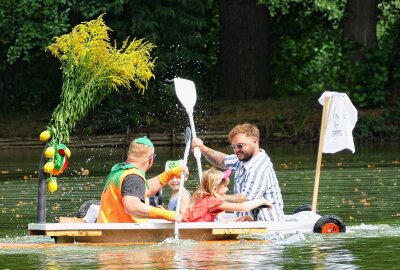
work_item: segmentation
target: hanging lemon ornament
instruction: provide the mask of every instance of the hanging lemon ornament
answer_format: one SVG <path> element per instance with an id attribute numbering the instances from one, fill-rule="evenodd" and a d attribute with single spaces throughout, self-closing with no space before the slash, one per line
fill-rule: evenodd
<path id="1" fill-rule="evenodd" d="M 45 151 L 45 157 L 48 158 L 52 158 L 54 156 L 55 152 L 55 148 L 52 146 L 48 147 Z"/>
<path id="2" fill-rule="evenodd" d="M 41 132 L 40 136 L 40 140 L 45 142 L 49 140 L 51 136 L 51 134 L 49 130 L 44 130 L 46 131 Z"/>
<path id="3" fill-rule="evenodd" d="M 52 193 L 56 191 L 57 191 L 58 187 L 57 179 L 54 177 L 50 177 L 48 180 L 48 191 Z"/>
<path id="4" fill-rule="evenodd" d="M 55 162 L 49 161 L 45 163 L 44 168 L 43 168 L 45 172 L 51 174 L 53 171 L 54 167 L 54 163 Z"/>

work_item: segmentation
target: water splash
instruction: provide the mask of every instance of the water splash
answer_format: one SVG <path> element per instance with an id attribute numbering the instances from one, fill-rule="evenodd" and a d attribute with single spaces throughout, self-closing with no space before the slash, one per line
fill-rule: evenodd
<path id="1" fill-rule="evenodd" d="M 179 245 L 177 246 L 186 245 L 192 245 L 199 244 L 199 242 L 193 240 L 183 239 L 176 239 L 173 237 L 169 237 L 171 238 L 166 238 L 163 242 L 159 244 L 159 246 L 170 245 Z"/>

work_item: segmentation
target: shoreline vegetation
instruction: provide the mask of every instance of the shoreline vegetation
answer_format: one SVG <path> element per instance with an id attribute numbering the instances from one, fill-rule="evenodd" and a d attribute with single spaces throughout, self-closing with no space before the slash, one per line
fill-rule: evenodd
<path id="1" fill-rule="evenodd" d="M 197 135 L 209 144 L 222 144 L 227 143 L 227 135 L 232 127 L 239 123 L 249 122 L 257 125 L 260 130 L 260 140 L 269 143 L 299 144 L 308 143 L 318 143 L 321 120 L 322 108 L 317 102 L 313 103 L 306 102 L 300 98 L 289 98 L 284 99 L 272 99 L 264 101 L 231 102 L 221 101 L 216 101 L 205 104 L 199 102 L 194 113 Z M 107 126 L 107 123 L 96 123 L 96 113 L 91 114 L 82 121 L 71 134 L 70 147 L 105 146 L 116 146 L 129 144 L 130 140 L 136 137 L 146 135 L 150 137 L 156 145 L 180 145 L 184 144 L 183 135 L 185 126 L 189 124 L 186 112 L 182 108 L 182 111 L 171 113 L 161 112 L 154 115 L 154 121 L 135 125 L 121 123 L 121 128 L 112 130 L 100 129 L 88 131 L 87 126 Z M 44 147 L 39 140 L 39 133 L 44 130 L 51 117 L 51 112 L 34 112 L 30 113 L 16 113 L 0 114 L 0 149 L 9 148 L 25 148 Z M 355 141 L 368 141 L 372 142 L 381 141 L 399 141 L 400 135 L 398 128 L 400 124 L 400 115 L 398 107 L 380 109 L 358 109 L 358 120 L 353 135 Z"/>

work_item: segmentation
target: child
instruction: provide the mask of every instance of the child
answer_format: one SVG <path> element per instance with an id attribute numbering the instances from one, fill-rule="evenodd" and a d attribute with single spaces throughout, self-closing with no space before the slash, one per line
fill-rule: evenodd
<path id="1" fill-rule="evenodd" d="M 168 205 L 168 210 L 176 211 L 177 204 L 181 179 L 176 177 L 169 181 L 168 184 L 172 191 L 171 197 L 170 197 Z M 186 210 L 188 208 L 191 196 L 188 190 L 186 190 L 183 186 L 180 208 L 180 213 L 183 214 Z M 165 165 L 165 170 L 171 169 L 171 168 L 182 165 L 182 160 L 179 160 L 175 161 L 167 161 Z"/>
<path id="2" fill-rule="evenodd" d="M 192 195 L 191 204 L 183 216 L 183 220 L 190 222 L 210 222 L 215 221 L 216 216 L 223 211 L 235 212 L 242 212 L 251 210 L 265 204 L 270 209 L 272 205 L 268 200 L 262 199 L 253 200 L 239 203 L 231 203 L 223 200 L 223 195 L 228 191 L 229 177 L 231 170 L 228 170 L 224 172 L 219 171 L 213 168 L 203 172 L 201 183 L 199 189 Z M 245 217 L 236 218 L 231 221 L 242 221 L 253 220 L 253 218 L 247 216 Z"/>

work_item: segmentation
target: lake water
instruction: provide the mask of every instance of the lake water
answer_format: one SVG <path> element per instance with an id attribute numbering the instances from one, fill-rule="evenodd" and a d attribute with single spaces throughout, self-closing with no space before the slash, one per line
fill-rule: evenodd
<path id="1" fill-rule="evenodd" d="M 335 235 L 310 234 L 300 235 L 256 235 L 257 239 L 269 239 L 268 243 L 242 241 L 236 244 L 204 244 L 192 241 L 169 241 L 156 245 L 115 245 L 107 246 L 79 244 L 55 245 L 51 238 L 42 236 L 27 236 L 27 223 L 36 222 L 37 172 L 42 149 L 0 150 L 0 269 L 215 269 L 400 269 L 400 191 L 399 187 L 400 173 L 400 144 L 380 144 L 357 145 L 355 155 L 346 150 L 333 155 L 324 153 L 320 183 L 318 208 L 323 215 L 336 214 L 346 222 L 347 233 Z M 84 149 L 73 149 L 69 169 L 58 179 L 59 189 L 54 193 L 47 193 L 47 222 L 55 222 L 58 216 L 73 216 L 81 204 L 90 199 L 99 199 L 108 171 L 112 165 L 125 159 L 125 148 L 88 148 Z M 266 149 L 272 159 L 281 187 L 285 204 L 285 213 L 289 214 L 298 206 L 311 203 L 315 173 L 317 146 L 311 145 L 294 146 L 290 145 L 272 145 Z M 156 147 L 157 158 L 154 165 L 148 173 L 149 178 L 163 171 L 165 160 L 182 158 L 184 147 Z M 190 180 L 185 184 L 191 192 L 198 186 L 198 179 L 195 160 L 192 155 L 189 160 Z M 164 188 L 164 203 L 169 198 L 170 190 Z M 80 175 L 81 168 L 89 169 L 89 176 Z M 218 147 L 220 151 L 228 152 L 228 148 Z M 203 169 L 207 168 L 207 162 L 203 159 Z"/>

